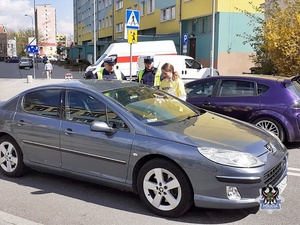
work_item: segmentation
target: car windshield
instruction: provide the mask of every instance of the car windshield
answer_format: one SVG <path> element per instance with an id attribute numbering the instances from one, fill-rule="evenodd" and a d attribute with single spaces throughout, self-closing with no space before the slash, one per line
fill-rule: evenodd
<path id="1" fill-rule="evenodd" d="M 169 123 L 178 122 L 197 116 L 198 112 L 170 95 L 153 88 L 145 87 L 127 87 L 121 89 L 105 92 L 104 95 L 108 96 L 114 99 L 124 107 L 128 110 L 127 111 L 142 122 L 147 124 L 156 125 L 164 125 Z"/>

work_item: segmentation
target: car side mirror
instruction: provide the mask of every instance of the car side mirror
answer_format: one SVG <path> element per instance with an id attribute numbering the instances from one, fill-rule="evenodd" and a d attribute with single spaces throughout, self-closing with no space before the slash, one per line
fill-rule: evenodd
<path id="1" fill-rule="evenodd" d="M 95 121 L 91 123 L 90 128 L 91 131 L 101 132 L 105 132 L 108 135 L 112 135 L 117 132 L 116 131 L 114 128 L 107 126 L 109 125 L 105 122 L 97 121 Z"/>

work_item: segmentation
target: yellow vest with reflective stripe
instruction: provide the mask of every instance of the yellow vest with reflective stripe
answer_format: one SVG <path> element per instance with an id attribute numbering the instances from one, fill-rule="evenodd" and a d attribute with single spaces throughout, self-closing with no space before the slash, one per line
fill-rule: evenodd
<path id="1" fill-rule="evenodd" d="M 158 68 L 155 74 L 154 83 L 153 87 L 154 86 L 159 86 L 161 82 L 160 78 L 161 76 L 161 72 Z M 141 84 L 142 77 L 144 73 L 145 70 L 140 70 L 139 73 L 138 78 L 138 82 L 140 82 Z"/>
<path id="2" fill-rule="evenodd" d="M 122 80 L 122 76 L 120 71 L 118 70 L 114 70 L 114 74 L 116 75 L 117 79 L 118 80 Z M 102 80 L 103 78 L 103 73 L 104 69 L 101 69 L 101 70 L 97 72 L 98 80 Z"/>

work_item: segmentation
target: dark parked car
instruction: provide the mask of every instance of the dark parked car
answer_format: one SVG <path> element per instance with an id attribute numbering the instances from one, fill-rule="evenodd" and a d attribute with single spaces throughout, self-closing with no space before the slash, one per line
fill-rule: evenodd
<path id="1" fill-rule="evenodd" d="M 182 215 L 194 204 L 198 207 L 221 208 L 247 208 L 259 205 L 260 189 L 268 185 L 279 188 L 281 194 L 286 185 L 287 165 L 287 149 L 275 136 L 264 130 L 247 123 L 200 109 L 156 89 L 134 82 L 127 81 L 91 80 L 82 80 L 42 86 L 27 90 L 0 105 L 0 171 L 7 176 L 14 177 L 21 176 L 28 167 L 98 183 L 138 193 L 141 199 L 150 210 L 159 215 L 173 217 Z"/>
<path id="2" fill-rule="evenodd" d="M 296 77 L 291 78 L 263 75 L 241 75 L 239 76 L 220 76 L 196 80 L 185 84 L 187 95 L 187 101 L 193 105 L 232 117 L 236 118 L 240 120 L 252 123 L 273 133 L 282 141 L 295 142 L 300 141 L 300 84 L 296 81 L 300 78 Z"/>
<path id="3" fill-rule="evenodd" d="M 10 57 L 12 58 L 7 58 L 5 61 L 5 62 L 10 63 L 19 63 L 20 58 L 18 57 Z"/>

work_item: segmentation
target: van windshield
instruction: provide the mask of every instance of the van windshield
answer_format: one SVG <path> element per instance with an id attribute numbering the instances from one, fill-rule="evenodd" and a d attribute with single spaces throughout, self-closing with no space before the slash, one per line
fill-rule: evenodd
<path id="1" fill-rule="evenodd" d="M 102 61 L 107 55 L 108 54 L 104 54 L 93 64 L 96 65 L 97 65 L 102 62 Z"/>

